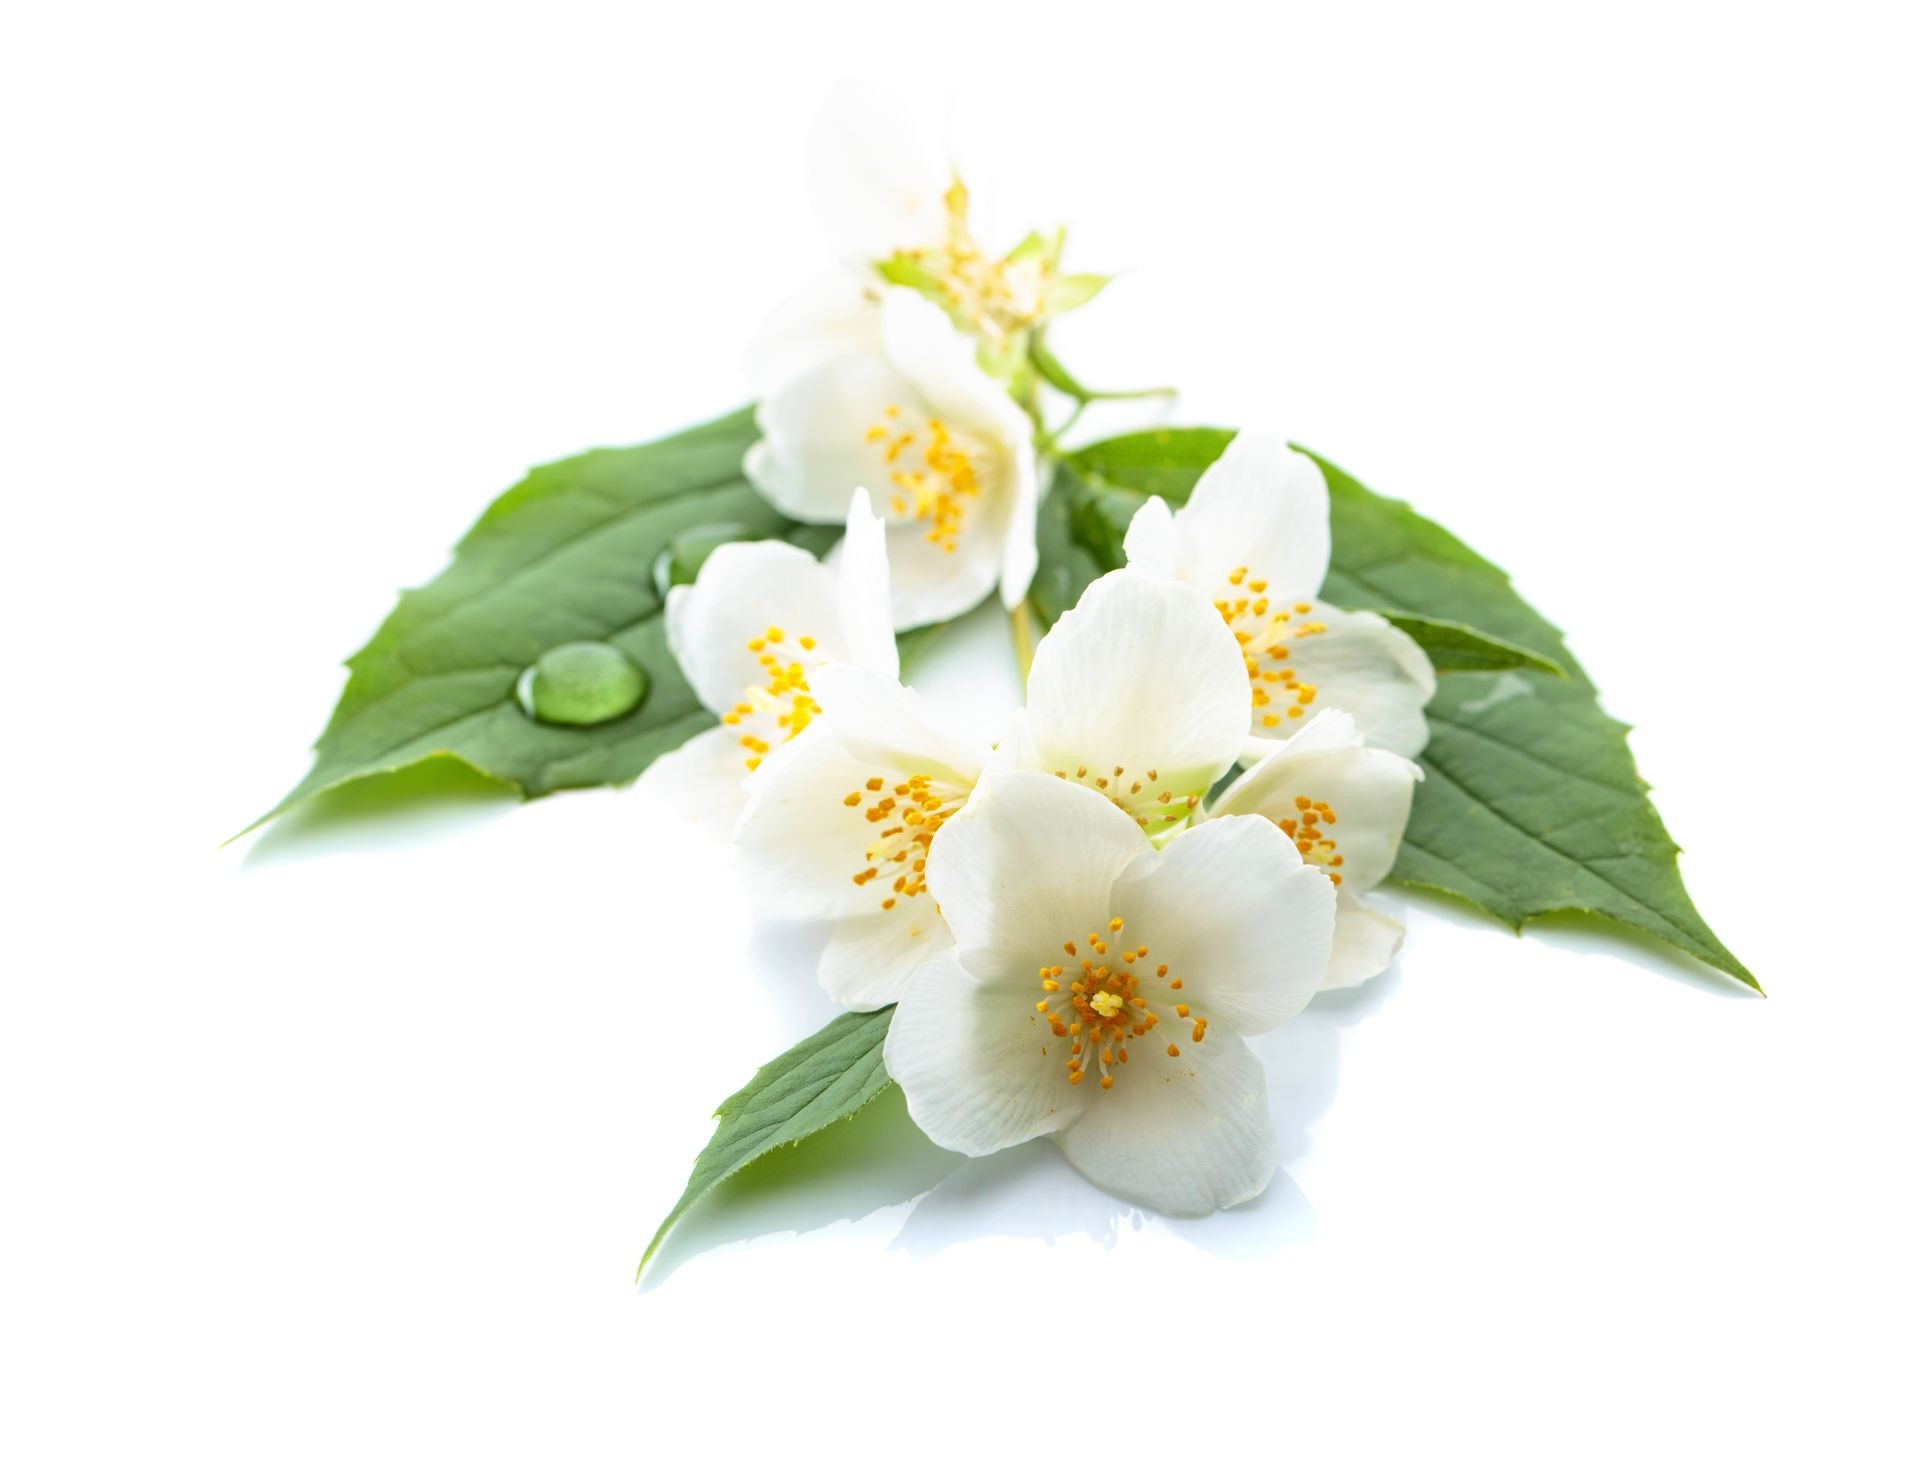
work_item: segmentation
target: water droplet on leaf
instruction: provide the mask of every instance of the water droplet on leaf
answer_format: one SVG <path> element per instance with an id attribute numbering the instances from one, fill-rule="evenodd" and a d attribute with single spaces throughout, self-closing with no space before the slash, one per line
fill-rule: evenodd
<path id="1" fill-rule="evenodd" d="M 654 585 L 663 600 L 673 585 L 691 584 L 706 560 L 716 548 L 725 543 L 744 540 L 750 535 L 745 525 L 734 523 L 713 523 L 694 526 L 681 532 L 656 557 L 653 564 Z"/>
<path id="2" fill-rule="evenodd" d="M 516 689 L 521 708 L 535 719 L 548 724 L 575 727 L 597 725 L 630 713 L 645 700 L 650 682 L 644 669 L 621 650 L 608 643 L 583 641 L 560 645 L 546 651 L 521 677 Z"/>

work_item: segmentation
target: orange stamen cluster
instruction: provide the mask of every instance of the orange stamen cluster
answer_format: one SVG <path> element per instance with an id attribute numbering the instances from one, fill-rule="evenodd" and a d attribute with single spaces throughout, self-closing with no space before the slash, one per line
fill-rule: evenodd
<path id="1" fill-rule="evenodd" d="M 867 822 L 875 826 L 875 837 L 865 850 L 863 866 L 851 876 L 854 884 L 863 888 L 892 872 L 880 905 L 883 910 L 892 910 L 900 898 L 915 898 L 925 891 L 926 854 L 935 834 L 948 818 L 966 802 L 966 790 L 935 786 L 927 775 L 916 774 L 889 786 L 886 778 L 874 775 L 842 798 L 844 807 L 859 810 Z"/>
<path id="2" fill-rule="evenodd" d="M 1342 882 L 1342 875 L 1338 870 L 1344 865 L 1344 857 L 1338 853 L 1336 840 L 1327 835 L 1327 829 L 1337 821 L 1336 815 L 1326 802 L 1313 800 L 1303 795 L 1294 798 L 1297 817 L 1277 819 L 1278 827 L 1294 840 L 1296 847 L 1306 862 L 1325 871 L 1336 886 Z"/>
<path id="3" fill-rule="evenodd" d="M 1300 720 L 1317 697 L 1317 686 L 1300 679 L 1296 671 L 1284 664 L 1291 654 L 1287 642 L 1327 632 L 1325 622 L 1310 619 L 1313 605 L 1305 601 L 1275 607 L 1267 596 L 1268 584 L 1263 580 L 1249 578 L 1250 569 L 1241 565 L 1228 576 L 1233 593 L 1215 601 L 1215 606 L 1239 642 L 1251 685 L 1252 705 L 1262 728 L 1277 728 L 1283 719 Z"/>
<path id="4" fill-rule="evenodd" d="M 927 524 L 926 539 L 946 552 L 955 552 L 968 504 L 980 495 L 981 486 L 971 458 L 956 442 L 951 430 L 937 418 L 926 420 L 924 441 L 913 429 L 900 429 L 901 407 L 892 404 L 885 409 L 886 420 L 868 427 L 864 441 L 879 448 L 894 491 L 889 502 L 892 514 Z"/>
<path id="5" fill-rule="evenodd" d="M 1139 776 L 1130 778 L 1123 766 L 1112 767 L 1111 776 L 1079 764 L 1071 771 L 1055 769 L 1054 774 L 1058 779 L 1076 781 L 1099 792 L 1129 816 L 1144 830 L 1159 834 L 1190 816 L 1200 803 L 1199 794 L 1177 796 L 1169 790 L 1152 791 L 1152 784 L 1158 783 L 1160 775 L 1157 769 L 1148 769 Z"/>
<path id="6" fill-rule="evenodd" d="M 1077 941 L 1065 940 L 1061 946 L 1068 958 L 1078 960 L 1077 974 L 1061 963 L 1040 966 L 1037 977 L 1044 997 L 1035 1003 L 1035 1013 L 1047 1020 L 1053 1036 L 1071 1041 L 1066 1067 L 1068 1082 L 1077 1087 L 1090 1072 L 1097 1074 L 1102 1090 L 1112 1089 L 1116 1068 L 1129 1063 L 1129 1042 L 1149 1034 L 1161 1021 L 1146 995 L 1149 946 L 1117 947 L 1125 920 L 1115 916 L 1103 930 L 1085 936 L 1086 956 Z M 1174 1016 L 1190 1023 L 1191 1040 L 1203 1041 L 1207 1026 L 1205 1017 L 1193 1017 L 1187 1004 L 1174 1005 Z M 1152 967 L 1151 978 L 1170 990 L 1182 987 L 1179 979 L 1168 980 L 1169 965 L 1161 963 Z M 1179 1057 L 1179 1046 L 1170 1042 L 1164 1049 L 1169 1058 Z"/>
<path id="7" fill-rule="evenodd" d="M 821 710 L 807 682 L 807 659 L 817 647 L 817 641 L 810 635 L 791 637 L 779 626 L 770 624 L 762 635 L 748 641 L 746 646 L 767 676 L 766 684 L 747 688 L 741 700 L 720 718 L 725 725 L 744 728 L 738 744 L 749 753 L 744 765 L 749 773 L 757 769 L 774 744 L 798 735 Z"/>

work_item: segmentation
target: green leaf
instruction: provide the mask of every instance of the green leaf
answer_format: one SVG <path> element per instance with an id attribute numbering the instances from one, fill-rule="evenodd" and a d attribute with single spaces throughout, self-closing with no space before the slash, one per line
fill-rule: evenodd
<path id="1" fill-rule="evenodd" d="M 839 1120 L 851 1117 L 892 1084 L 883 1064 L 883 1043 L 892 1015 L 892 1006 L 877 1011 L 845 1014 L 761 1068 L 750 1082 L 717 1109 L 718 1130 L 697 1158 L 685 1191 L 656 1231 L 639 1263 L 642 1271 L 680 1216 L 717 1185 L 776 1148 L 798 1143 Z"/>
<path id="2" fill-rule="evenodd" d="M 1043 313 L 1049 317 L 1063 314 L 1079 308 L 1093 300 L 1110 282 L 1111 276 L 1087 273 L 1063 276 L 1051 283 L 1046 291 L 1043 303 Z"/>
<path id="3" fill-rule="evenodd" d="M 1557 662 L 1522 646 L 1456 622 L 1398 610 L 1376 610 L 1420 645 L 1438 673 L 1527 669 L 1566 678 L 1566 673 Z"/>
<path id="4" fill-rule="evenodd" d="M 885 282 L 913 290 L 937 301 L 943 289 L 942 280 L 911 254 L 901 253 L 876 263 L 875 270 Z"/>
<path id="5" fill-rule="evenodd" d="M 1084 404 L 1094 399 L 1094 394 L 1079 382 L 1047 346 L 1043 333 L 1037 332 L 1028 341 L 1028 357 L 1037 375 L 1056 390 Z"/>
<path id="6" fill-rule="evenodd" d="M 1123 401 L 1172 396 L 1177 394 L 1172 388 L 1160 387 L 1114 391 L 1098 390 L 1088 387 L 1076 377 L 1052 351 L 1042 331 L 1035 331 L 1027 342 L 1027 360 L 1034 372 L 1056 390 L 1083 406 L 1097 402 Z"/>
<path id="7" fill-rule="evenodd" d="M 1666 831 L 1627 748 L 1625 726 L 1609 717 L 1558 630 L 1516 594 L 1505 573 L 1404 503 L 1377 495 L 1317 456 L 1331 489 L 1333 563 L 1322 594 L 1334 604 L 1463 625 L 1555 664 L 1562 676 L 1470 671 L 1446 676 L 1427 712 L 1433 736 L 1421 761 L 1426 771 L 1394 875 L 1401 882 L 1466 898 L 1514 926 L 1556 912 L 1588 912 L 1650 934 L 1757 989 L 1757 981 L 1708 928 L 1686 893 L 1677 865 L 1678 848 Z M 1074 602 L 1087 581 L 1121 562 L 1120 538 L 1133 511 L 1149 493 L 1182 503 L 1198 477 L 1232 439 L 1228 430 L 1192 429 L 1143 432 L 1091 445 L 1063 461 L 1043 516 L 1042 562 L 1033 593 L 1037 610 L 1049 620 Z"/>
<path id="8" fill-rule="evenodd" d="M 565 788 L 625 781 L 713 721 L 687 685 L 666 645 L 654 562 L 681 535 L 719 523 L 735 525 L 743 538 L 780 537 L 818 551 L 836 537 L 832 529 L 796 525 L 777 514 L 741 476 L 741 458 L 756 435 L 749 409 L 649 445 L 594 451 L 535 469 L 490 506 L 462 541 L 445 571 L 425 588 L 407 592 L 374 637 L 348 661 L 351 677 L 317 746 L 314 766 L 268 817 L 317 792 L 436 757 L 452 757 L 531 796 Z M 553 647 L 576 641 L 608 642 L 639 664 L 650 687 L 635 710 L 595 726 L 544 725 L 523 711 L 514 691 L 522 672 Z"/>
<path id="9" fill-rule="evenodd" d="M 1050 236 L 1033 229 L 1005 256 L 1004 262 L 1011 263 L 1038 260 L 1056 259 L 1064 242 L 1064 229 Z"/>

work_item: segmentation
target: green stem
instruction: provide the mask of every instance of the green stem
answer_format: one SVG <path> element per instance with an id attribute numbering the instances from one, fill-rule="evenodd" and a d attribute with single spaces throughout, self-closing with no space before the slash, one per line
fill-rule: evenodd
<path id="1" fill-rule="evenodd" d="M 1065 420 L 1056 428 L 1041 430 L 1036 437 L 1036 447 L 1044 455 L 1059 455 L 1059 445 L 1062 438 L 1071 430 L 1085 410 L 1088 403 L 1084 401 L 1078 401 Z"/>
<path id="2" fill-rule="evenodd" d="M 1031 667 L 1034 650 L 1034 642 L 1029 601 L 1025 599 L 1008 612 L 1020 678 L 1024 687 Z"/>
<path id="3" fill-rule="evenodd" d="M 1080 383 L 1053 354 L 1045 342 L 1044 331 L 1035 331 L 1029 343 L 1029 357 L 1038 375 L 1056 389 L 1084 406 L 1090 402 L 1144 399 L 1177 396 L 1177 388 L 1161 387 L 1114 391 L 1095 390 Z"/>

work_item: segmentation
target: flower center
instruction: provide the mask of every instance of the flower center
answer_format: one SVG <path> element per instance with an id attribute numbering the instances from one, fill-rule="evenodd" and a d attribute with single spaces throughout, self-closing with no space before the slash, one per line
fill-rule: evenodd
<path id="1" fill-rule="evenodd" d="M 1336 886 L 1343 881 L 1339 869 L 1344 865 L 1344 857 L 1338 853 L 1336 840 L 1328 835 L 1328 828 L 1337 821 L 1336 815 L 1326 802 L 1312 800 L 1305 796 L 1295 796 L 1296 817 L 1277 820 L 1277 824 L 1294 842 L 1304 861 L 1324 871 Z"/>
<path id="2" fill-rule="evenodd" d="M 1079 764 L 1070 772 L 1058 767 L 1052 773 L 1059 779 L 1079 782 L 1101 793 L 1136 822 L 1139 827 L 1155 836 L 1170 832 L 1173 827 L 1190 816 L 1201 800 L 1198 793 L 1182 795 L 1166 789 L 1154 790 L 1161 776 L 1157 769 L 1150 769 L 1130 779 L 1124 766 L 1115 766 L 1109 776 Z"/>
<path id="3" fill-rule="evenodd" d="M 938 785 L 926 774 L 915 774 L 889 787 L 886 779 L 875 775 L 845 795 L 843 805 L 848 809 L 858 809 L 875 830 L 874 840 L 866 847 L 862 866 L 852 875 L 853 884 L 863 887 L 890 875 L 880 906 L 884 911 L 893 909 L 900 898 L 915 898 L 925 891 L 926 854 L 934 836 L 947 819 L 965 803 L 969 789 Z"/>
<path id="4" fill-rule="evenodd" d="M 889 504 L 893 516 L 927 524 L 926 540 L 949 553 L 954 552 L 968 505 L 981 494 L 982 489 L 970 455 L 956 443 L 951 431 L 939 419 L 927 419 L 923 438 L 913 430 L 899 430 L 900 406 L 890 404 L 885 410 L 886 421 L 869 426 L 864 435 L 866 444 L 881 447 L 892 488 Z"/>
<path id="5" fill-rule="evenodd" d="M 1161 1021 L 1144 990 L 1180 991 L 1182 979 L 1169 977 L 1168 964 L 1149 965 L 1148 945 L 1126 947 L 1116 937 L 1124 931 L 1124 918 L 1113 917 L 1104 932 L 1088 933 L 1084 942 L 1088 953 L 1083 956 L 1078 941 L 1063 941 L 1062 950 L 1079 964 L 1074 975 L 1062 964 L 1040 966 L 1037 978 L 1045 997 L 1036 1003 L 1035 1012 L 1046 1018 L 1054 1036 L 1071 1040 L 1066 1068 L 1068 1083 L 1078 1086 L 1091 1069 L 1097 1073 L 1102 1090 L 1113 1088 L 1116 1067 L 1128 1064 L 1130 1042 L 1149 1034 Z M 1186 1003 L 1172 1003 L 1172 1016 L 1190 1024 L 1190 1039 L 1197 1043 L 1205 1039 L 1207 1019 L 1194 1016 Z M 1164 1049 L 1168 1058 L 1179 1058 L 1179 1045 L 1170 1042 Z"/>
<path id="6" fill-rule="evenodd" d="M 923 293 L 935 294 L 950 314 L 997 353 L 1040 320 L 1053 270 L 1050 260 L 1018 250 L 1006 259 L 990 260 L 982 251 L 969 226 L 969 193 L 957 178 L 943 197 L 947 218 L 947 241 L 943 247 L 903 250 L 893 257 L 910 268 Z"/>
<path id="7" fill-rule="evenodd" d="M 778 625 L 769 625 L 763 635 L 745 643 L 767 676 L 765 684 L 748 686 L 741 698 L 721 719 L 725 725 L 743 728 L 738 743 L 748 754 L 744 764 L 749 773 L 756 770 L 774 743 L 791 740 L 821 711 L 818 702 L 812 698 L 807 680 L 808 660 L 818 643 L 811 635 L 791 637 Z"/>
<path id="8" fill-rule="evenodd" d="M 1248 578 L 1249 569 L 1242 565 L 1229 574 L 1229 584 L 1235 593 L 1215 601 L 1215 606 L 1239 642 L 1252 689 L 1252 704 L 1262 726 L 1271 729 L 1286 719 L 1301 719 L 1317 696 L 1317 686 L 1300 679 L 1297 672 L 1283 663 L 1290 657 L 1288 642 L 1327 632 L 1325 623 L 1310 619 L 1313 606 L 1306 601 L 1275 607 L 1266 596 L 1267 581 Z"/>

